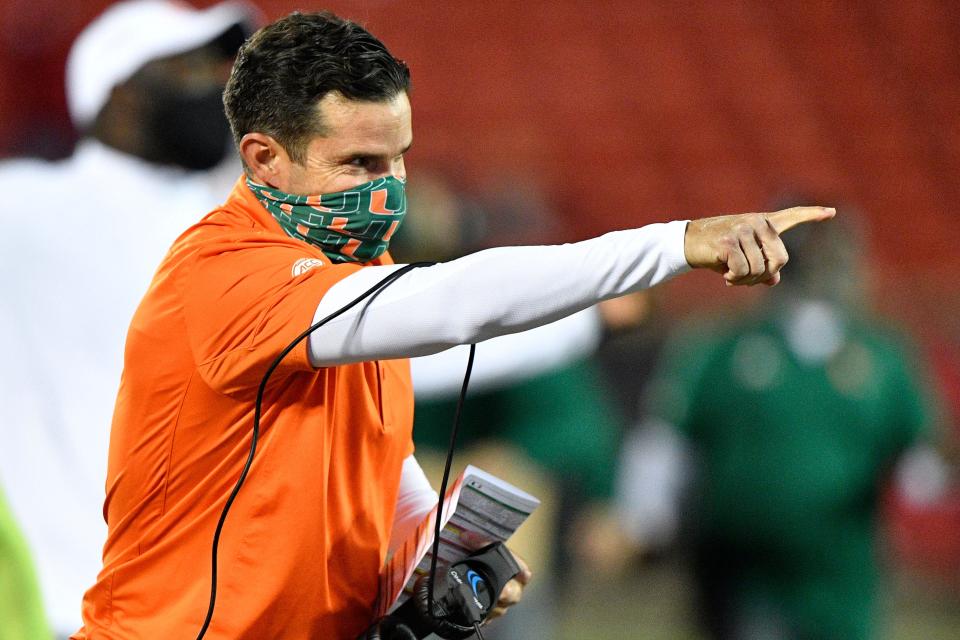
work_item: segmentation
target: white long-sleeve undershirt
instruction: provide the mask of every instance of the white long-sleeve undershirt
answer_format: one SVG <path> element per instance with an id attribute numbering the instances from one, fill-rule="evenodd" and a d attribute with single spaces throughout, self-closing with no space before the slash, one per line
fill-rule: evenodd
<path id="1" fill-rule="evenodd" d="M 438 494 L 432 487 L 415 457 L 410 454 L 403 462 L 393 525 L 388 549 L 395 550 L 409 538 L 431 510 L 437 506 Z"/>
<path id="2" fill-rule="evenodd" d="M 317 367 L 369 360 L 420 356 L 438 352 L 456 345 L 473 343 L 546 324 L 602 301 L 653 286 L 690 268 L 684 257 L 683 243 L 686 221 L 677 221 L 610 233 L 578 243 L 547 246 L 504 247 L 481 251 L 453 261 L 411 270 L 369 301 L 362 302 L 312 333 L 309 338 L 310 361 Z M 319 302 L 314 322 L 340 309 L 401 265 L 366 267 L 334 284 Z"/>

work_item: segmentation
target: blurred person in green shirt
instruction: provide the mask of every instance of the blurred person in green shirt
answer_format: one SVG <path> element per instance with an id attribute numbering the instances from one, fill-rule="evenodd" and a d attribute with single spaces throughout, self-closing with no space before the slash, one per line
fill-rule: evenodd
<path id="1" fill-rule="evenodd" d="M 877 636 L 879 575 L 877 541 L 878 497 L 896 462 L 931 424 L 931 403 L 914 354 L 903 334 L 873 317 L 867 305 L 862 241 L 847 212 L 828 231 L 811 225 L 785 240 L 791 256 L 791 277 L 765 295 L 758 313 L 738 314 L 737 321 L 682 329 L 671 339 L 648 392 L 643 426 L 626 445 L 619 494 L 627 528 L 641 544 L 656 546 L 671 538 L 684 523 L 689 526 L 698 615 L 710 637 L 720 640 L 863 640 Z"/>

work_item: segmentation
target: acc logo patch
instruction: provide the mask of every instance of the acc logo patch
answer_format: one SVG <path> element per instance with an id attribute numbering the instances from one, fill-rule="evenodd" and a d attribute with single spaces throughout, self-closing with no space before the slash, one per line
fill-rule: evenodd
<path id="1" fill-rule="evenodd" d="M 292 277 L 296 277 L 308 271 L 313 268 L 323 265 L 323 261 L 317 258 L 302 258 L 294 262 L 291 273 Z"/>

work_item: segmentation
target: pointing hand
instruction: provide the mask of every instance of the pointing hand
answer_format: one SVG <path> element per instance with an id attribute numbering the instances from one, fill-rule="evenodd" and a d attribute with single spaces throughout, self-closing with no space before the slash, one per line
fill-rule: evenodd
<path id="1" fill-rule="evenodd" d="M 780 235 L 798 224 L 823 221 L 833 217 L 837 211 L 833 208 L 814 206 L 802 206 L 769 213 L 754 213 L 720 216 L 690 221 L 687 227 L 684 243 L 685 258 L 693 268 L 707 268 L 722 274 L 728 286 L 763 283 L 772 286 L 780 281 L 780 271 L 789 258 Z"/>

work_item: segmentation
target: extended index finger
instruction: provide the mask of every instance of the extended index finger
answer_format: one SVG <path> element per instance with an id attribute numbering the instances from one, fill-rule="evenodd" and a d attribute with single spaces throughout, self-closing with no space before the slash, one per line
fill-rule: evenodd
<path id="1" fill-rule="evenodd" d="M 809 206 L 799 206 L 774 212 L 767 215 L 768 219 L 778 234 L 780 234 L 800 224 L 810 222 L 818 222 L 832 218 L 836 213 L 836 209 L 831 207 Z"/>

